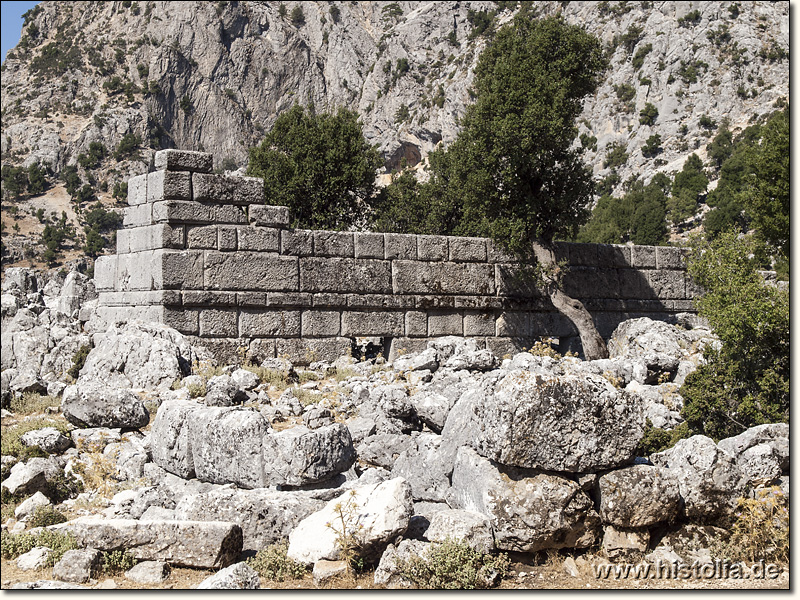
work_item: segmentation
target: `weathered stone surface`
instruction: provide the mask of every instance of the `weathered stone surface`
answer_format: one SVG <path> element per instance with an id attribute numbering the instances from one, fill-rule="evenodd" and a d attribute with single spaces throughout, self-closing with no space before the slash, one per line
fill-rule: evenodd
<path id="1" fill-rule="evenodd" d="M 30 516 L 34 514 L 39 507 L 51 505 L 50 500 L 40 491 L 38 491 L 22 502 L 14 511 L 14 515 L 17 520 L 24 521 Z"/>
<path id="2" fill-rule="evenodd" d="M 384 234 L 379 233 L 359 232 L 355 232 L 355 258 L 371 258 L 384 259 Z"/>
<path id="3" fill-rule="evenodd" d="M 650 459 L 654 464 L 668 469 L 677 478 L 681 496 L 684 502 L 686 516 L 692 519 L 708 519 L 729 516 L 735 508 L 737 501 L 744 489 L 746 480 L 732 456 L 718 447 L 709 437 L 696 435 L 690 438 L 681 440 L 673 447 L 663 452 L 651 455 Z"/>
<path id="4" fill-rule="evenodd" d="M 669 470 L 645 465 L 635 465 L 604 474 L 598 479 L 599 501 L 599 512 L 603 521 L 618 527 L 634 528 L 651 526 L 659 522 L 670 521 L 678 514 L 681 498 L 677 480 Z"/>
<path id="5" fill-rule="evenodd" d="M 755 426 L 750 428 L 739 435 L 724 439 L 718 443 L 718 447 L 734 457 L 742 473 L 749 481 L 774 479 L 789 470 L 789 426 L 785 423 L 776 423 Z"/>
<path id="6" fill-rule="evenodd" d="M 257 551 L 287 538 L 296 525 L 303 519 L 324 507 L 324 502 L 313 497 L 311 493 L 303 491 L 275 491 L 267 489 L 242 490 L 226 486 L 203 492 L 186 494 L 176 503 L 175 512 L 179 518 L 192 521 L 221 521 L 235 523 L 241 527 L 243 536 L 243 551 Z"/>
<path id="7" fill-rule="evenodd" d="M 456 262 L 485 262 L 487 258 L 486 243 L 486 238 L 449 237 L 449 260 Z"/>
<path id="8" fill-rule="evenodd" d="M 617 390 L 604 378 L 590 375 L 582 377 L 570 376 L 543 377 L 529 371 L 511 370 L 493 391 L 473 390 L 463 395 L 451 410 L 442 433 L 445 443 L 452 445 L 452 440 L 462 440 L 477 449 L 480 454 L 505 465 L 566 472 L 590 472 L 622 466 L 633 460 L 636 446 L 643 433 L 642 409 L 635 397 Z"/>
<path id="9" fill-rule="evenodd" d="M 300 263 L 300 291 L 346 293 L 392 293 L 392 284 L 390 262 L 378 260 L 339 258 L 301 258 Z"/>
<path id="10" fill-rule="evenodd" d="M 46 566 L 47 560 L 52 552 L 50 548 L 39 546 L 17 557 L 15 563 L 18 569 L 25 571 L 42 569 Z"/>
<path id="11" fill-rule="evenodd" d="M 64 391 L 61 407 L 65 418 L 72 423 L 80 427 L 110 427 L 137 428 L 145 426 L 149 421 L 149 414 L 140 397 L 129 389 L 114 387 L 100 383 L 95 380 L 91 380 L 67 387 Z"/>
<path id="12" fill-rule="evenodd" d="M 396 260 L 392 262 L 392 284 L 394 293 L 407 294 L 451 294 L 474 295 L 495 295 L 494 265 L 485 264 L 440 262 L 428 262 Z"/>
<path id="13" fill-rule="evenodd" d="M 334 561 L 323 560 L 316 561 L 313 568 L 312 574 L 315 585 L 320 586 L 338 577 L 346 574 L 349 568 L 347 562 L 342 560 Z"/>
<path id="14" fill-rule="evenodd" d="M 322 510 L 311 515 L 299 523 L 289 536 L 288 557 L 306 564 L 312 564 L 321 559 L 336 560 L 340 559 L 340 548 L 336 541 L 337 514 L 336 505 L 348 512 L 352 511 L 353 517 L 346 521 L 347 532 L 357 536 L 361 550 L 367 556 L 379 555 L 389 541 L 406 531 L 413 509 L 410 486 L 401 477 L 381 483 L 369 485 L 354 489 L 330 501 Z"/>
<path id="15" fill-rule="evenodd" d="M 417 235 L 387 233 L 385 236 L 385 259 L 396 259 L 417 260 Z"/>
<path id="16" fill-rule="evenodd" d="M 251 223 L 257 226 L 283 228 L 288 226 L 290 221 L 289 208 L 282 206 L 275 206 L 259 204 L 260 205 L 251 205 L 248 210 L 249 219 Z"/>
<path id="17" fill-rule="evenodd" d="M 628 528 L 626 529 L 619 528 L 612 525 L 605 526 L 603 541 L 603 549 L 607 557 L 612 561 L 623 560 L 627 562 L 638 562 L 643 556 L 648 547 L 650 537 L 649 532 L 645 529 L 636 530 Z"/>
<path id="18" fill-rule="evenodd" d="M 458 452 L 452 478 L 452 492 L 448 502 L 453 507 L 487 515 L 491 523 L 497 549 L 531 552 L 549 548 L 586 548 L 593 544 L 598 534 L 599 518 L 593 509 L 591 500 L 581 491 L 577 483 L 560 476 L 513 470 L 505 473 L 499 470 L 498 465 L 482 457 L 471 448 L 461 447 Z"/>
<path id="19" fill-rule="evenodd" d="M 53 566 L 53 578 L 72 583 L 84 583 L 91 579 L 92 573 L 100 558 L 100 551 L 93 549 L 80 549 L 66 551 L 60 561 Z"/>
<path id="20" fill-rule="evenodd" d="M 225 176 L 213 174 L 193 173 L 191 178 L 192 182 L 192 193 L 194 201 L 207 202 L 214 202 L 226 204 L 249 205 L 264 204 L 264 184 L 262 179 L 249 177 Z"/>
<path id="21" fill-rule="evenodd" d="M 376 586 L 383 586 L 389 589 L 399 589 L 410 588 L 414 585 L 400 574 L 399 565 L 413 557 L 425 557 L 432 544 L 423 541 L 406 539 L 400 542 L 397 546 L 389 545 L 383 554 L 374 574 L 374 582 Z"/>
<path id="22" fill-rule="evenodd" d="M 100 519 L 92 517 L 84 517 L 49 527 L 54 530 L 73 533 L 78 546 L 91 547 L 101 551 L 127 550 L 138 560 L 161 560 L 176 566 L 203 568 L 218 568 L 230 565 L 238 558 L 242 548 L 242 532 L 240 526 L 227 522 L 168 521 L 150 521 L 142 522 L 130 519 Z"/>
<path id="23" fill-rule="evenodd" d="M 337 423 L 312 430 L 300 426 L 267 435 L 263 438 L 263 457 L 264 479 L 267 485 L 289 485 L 298 486 L 325 480 L 350 468 L 356 457 L 349 431 L 342 423 Z"/>
<path id="24" fill-rule="evenodd" d="M 419 260 L 430 261 L 443 261 L 448 259 L 448 237 L 444 236 L 420 235 L 417 238 L 417 251 Z"/>
<path id="25" fill-rule="evenodd" d="M 195 473 L 191 442 L 190 428 L 191 416 L 201 406 L 195 401 L 164 401 L 159 408 L 151 428 L 151 451 L 154 462 L 167 471 L 174 474 L 187 479 L 193 477 Z"/>
<path id="26" fill-rule="evenodd" d="M 237 229 L 238 243 L 238 250 L 243 251 L 278 252 L 280 244 L 279 233 L 279 229 L 256 227 L 241 227 Z"/>
<path id="27" fill-rule="evenodd" d="M 366 310 L 364 311 L 343 311 L 341 318 L 341 330 L 343 336 L 403 336 L 404 316 L 403 311 L 376 311 Z"/>
<path id="28" fill-rule="evenodd" d="M 277 256 L 264 253 L 250 252 L 224 253 L 207 252 L 205 256 L 204 286 L 209 289 L 233 290 L 242 291 L 250 290 L 261 291 L 298 291 L 298 263 L 296 258 Z"/>
<path id="29" fill-rule="evenodd" d="M 41 429 L 29 431 L 20 437 L 22 444 L 29 447 L 33 446 L 37 446 L 49 454 L 57 454 L 66 450 L 71 444 L 70 439 L 65 436 L 57 429 L 53 427 L 47 427 Z"/>
<path id="30" fill-rule="evenodd" d="M 139 563 L 124 573 L 125 578 L 136 583 L 153 585 L 161 583 L 167 579 L 170 573 L 169 565 L 165 562 L 161 561 L 144 561 Z"/>
<path id="31" fill-rule="evenodd" d="M 181 150 L 168 149 L 155 152 L 154 165 L 156 170 L 181 171 L 186 171 L 204 173 L 211 173 L 213 166 L 213 157 L 211 153 Z"/>
<path id="32" fill-rule="evenodd" d="M 440 452 L 441 436 L 424 432 L 412 439 L 406 448 L 402 450 L 390 466 L 393 476 L 405 478 L 411 487 L 414 501 L 431 501 L 442 502 L 446 500 L 446 495 L 451 483 L 445 474 L 446 468 L 440 464 L 441 458 Z M 398 444 L 398 449 L 404 448 Z"/>
<path id="33" fill-rule="evenodd" d="M 233 483 L 241 487 L 249 488 L 264 487 L 268 482 L 262 457 L 263 445 L 270 427 L 262 415 L 254 409 L 233 407 L 211 407 L 192 411 L 187 417 L 189 421 L 189 441 L 195 473 L 199 480 L 215 483 Z"/>
<path id="34" fill-rule="evenodd" d="M 148 203 L 153 203 L 165 200 L 192 200 L 191 177 L 188 173 L 178 172 L 157 171 L 148 174 L 147 191 L 147 197 Z"/>
<path id="35" fill-rule="evenodd" d="M 9 589 L 16 590 L 41 589 L 47 590 L 68 589 L 68 590 L 73 589 L 87 590 L 91 588 L 79 585 L 56 581 L 50 580 L 37 580 L 37 581 L 17 583 Z"/>
<path id="36" fill-rule="evenodd" d="M 146 172 L 145 174 L 139 175 L 129 178 L 128 182 L 127 197 L 128 204 L 132 206 L 142 204 L 147 202 L 147 183 L 148 175 Z"/>
<path id="37" fill-rule="evenodd" d="M 478 552 L 489 553 L 494 549 L 494 540 L 490 520 L 486 515 L 466 510 L 446 509 L 432 515 L 425 537 L 432 542 L 443 542 L 448 538 L 461 541 Z"/>
<path id="38" fill-rule="evenodd" d="M 195 589 L 231 590 L 246 589 L 260 589 L 260 582 L 258 573 L 251 567 L 244 562 L 240 562 L 223 569 L 211 576 L 205 579 Z"/>
<path id="39" fill-rule="evenodd" d="M 354 257 L 354 234 L 350 232 L 318 231 L 314 231 L 314 253 L 316 256 L 333 257 Z"/>

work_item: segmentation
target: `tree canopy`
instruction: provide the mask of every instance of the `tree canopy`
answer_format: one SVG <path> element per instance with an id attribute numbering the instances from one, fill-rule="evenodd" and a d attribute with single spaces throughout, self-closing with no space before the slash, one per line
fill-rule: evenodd
<path id="1" fill-rule="evenodd" d="M 264 179 L 267 203 L 288 206 L 293 220 L 293 226 L 336 230 L 345 228 L 361 222 L 374 200 L 376 172 L 383 162 L 377 150 L 365 140 L 361 123 L 356 112 L 341 108 L 334 114 L 316 112 L 297 105 L 280 115 L 271 130 L 260 145 L 250 149 L 247 173 Z"/>

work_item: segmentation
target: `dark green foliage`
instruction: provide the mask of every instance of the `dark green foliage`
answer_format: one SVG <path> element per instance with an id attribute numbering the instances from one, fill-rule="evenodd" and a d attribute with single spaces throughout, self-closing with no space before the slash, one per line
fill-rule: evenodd
<path id="1" fill-rule="evenodd" d="M 68 165 L 61 171 L 61 177 L 65 184 L 65 188 L 68 194 L 74 197 L 78 191 L 82 183 L 82 181 L 78 173 L 77 165 Z"/>
<path id="2" fill-rule="evenodd" d="M 717 169 L 721 168 L 723 162 L 731 156 L 733 149 L 733 133 L 725 126 L 721 126 L 717 134 L 709 145 L 707 151 L 709 157 Z"/>
<path id="3" fill-rule="evenodd" d="M 299 27 L 305 24 L 305 17 L 301 4 L 297 4 L 292 10 L 291 15 L 291 21 L 294 26 Z"/>
<path id="4" fill-rule="evenodd" d="M 738 2 L 734 2 L 729 5 L 728 10 L 731 17 L 731 18 L 735 19 L 739 16 L 741 8 L 740 4 Z"/>
<path id="5" fill-rule="evenodd" d="M 471 26 L 471 30 L 469 36 L 470 41 L 486 33 L 491 33 L 493 27 L 496 11 L 479 10 L 467 9 L 467 19 Z"/>
<path id="6" fill-rule="evenodd" d="M 81 48 L 73 43 L 73 37 L 65 32 L 56 35 L 56 41 L 45 45 L 37 56 L 32 59 L 29 64 L 32 73 L 50 78 L 56 78 L 74 69 L 80 69 L 83 65 L 83 60 Z"/>
<path id="7" fill-rule="evenodd" d="M 406 104 L 402 104 L 396 112 L 394 117 L 395 123 L 403 123 L 409 120 L 410 116 L 410 112 L 408 107 Z"/>
<path id="8" fill-rule="evenodd" d="M 636 448 L 636 456 L 643 457 L 648 457 L 652 454 L 666 450 L 674 446 L 679 440 L 688 438 L 694 434 L 685 422 L 680 424 L 671 430 L 667 430 L 654 427 L 650 419 L 646 419 L 646 422 L 644 434 Z"/>
<path id="9" fill-rule="evenodd" d="M 685 84 L 689 84 L 696 83 L 700 74 L 700 70 L 703 69 L 706 73 L 708 70 L 708 64 L 699 60 L 695 60 L 687 63 L 687 62 L 681 59 L 679 68 L 677 72 Z"/>
<path id="10" fill-rule="evenodd" d="M 627 103 L 634 99 L 636 91 L 633 85 L 627 84 L 622 84 L 616 85 L 615 83 L 614 90 L 618 99 L 623 103 Z"/>
<path id="11" fill-rule="evenodd" d="M 642 154 L 646 157 L 653 157 L 657 155 L 662 152 L 661 141 L 661 136 L 658 134 L 653 134 L 647 139 L 646 143 L 642 148 Z"/>
<path id="12" fill-rule="evenodd" d="M 89 184 L 85 184 L 80 188 L 79 188 L 73 196 L 72 200 L 77 204 L 81 204 L 97 200 L 94 188 Z"/>
<path id="13" fill-rule="evenodd" d="M 708 115 L 704 114 L 699 118 L 698 124 L 703 128 L 708 130 L 713 129 L 716 125 L 716 121 L 711 118 Z"/>
<path id="14" fill-rule="evenodd" d="M 692 27 L 698 24 L 701 20 L 701 14 L 699 10 L 689 11 L 684 17 L 679 17 L 677 21 L 680 27 Z"/>
<path id="15" fill-rule="evenodd" d="M 35 510 L 34 513 L 30 519 L 28 524 L 30 528 L 41 527 L 45 527 L 56 524 L 66 522 L 67 520 L 66 516 L 51 505 L 46 505 L 42 506 L 38 506 Z"/>
<path id="16" fill-rule="evenodd" d="M 707 319 L 723 344 L 719 351 L 710 349 L 705 353 L 708 362 L 688 377 L 680 392 L 685 401 L 682 414 L 691 429 L 717 439 L 735 435 L 753 425 L 789 420 L 789 352 L 790 344 L 788 291 L 766 284 L 757 271 L 759 250 L 752 239 L 739 237 L 734 231 L 720 234 L 713 242 L 695 241 L 689 261 L 689 274 L 707 291 L 697 302 L 701 315 Z"/>
<path id="17" fill-rule="evenodd" d="M 117 202 L 123 202 L 127 199 L 128 187 L 128 182 L 117 182 L 114 186 L 112 196 Z"/>
<path id="18" fill-rule="evenodd" d="M 28 180 L 27 187 L 28 193 L 32 195 L 38 195 L 43 193 L 49 186 L 45 176 L 47 172 L 37 163 L 32 163 L 27 170 L 27 176 Z"/>
<path id="19" fill-rule="evenodd" d="M 90 207 L 89 211 L 85 213 L 84 217 L 88 226 L 101 232 L 113 231 L 119 228 L 122 223 L 122 218 L 117 212 L 106 210 L 102 204 L 98 203 Z"/>
<path id="20" fill-rule="evenodd" d="M 635 69 L 640 69 L 643 65 L 644 60 L 647 55 L 652 51 L 652 44 L 648 43 L 639 47 L 632 59 L 632 64 Z"/>
<path id="21" fill-rule="evenodd" d="M 129 159 L 130 160 L 142 160 L 138 152 L 138 148 L 141 144 L 141 140 L 140 136 L 132 133 L 129 133 L 124 135 L 114 153 L 114 157 L 117 161 Z"/>
<path id="22" fill-rule="evenodd" d="M 340 19 L 340 11 L 339 7 L 332 3 L 329 9 L 329 13 L 333 22 L 338 23 Z"/>
<path id="23" fill-rule="evenodd" d="M 88 151 L 88 154 L 81 153 L 77 159 L 78 164 L 86 170 L 97 168 L 101 162 L 108 154 L 107 150 L 102 142 L 95 141 L 90 143 Z"/>
<path id="24" fill-rule="evenodd" d="M 16 167 L 6 164 L 1 168 L 3 189 L 5 197 L 9 197 L 13 199 L 20 199 L 23 195 L 28 186 L 28 173 L 24 167 Z"/>
<path id="25" fill-rule="evenodd" d="M 624 34 L 614 37 L 614 45 L 622 45 L 626 52 L 630 54 L 636 46 L 641 38 L 644 30 L 642 27 L 635 25 L 630 25 Z"/>
<path id="26" fill-rule="evenodd" d="M 639 123 L 643 125 L 652 126 L 655 122 L 658 116 L 658 110 L 653 104 L 648 102 L 645 106 L 640 112 Z"/>
<path id="27" fill-rule="evenodd" d="M 120 574 L 131 569 L 136 565 L 137 561 L 133 555 L 128 550 L 113 550 L 111 551 L 104 551 L 101 556 L 100 565 L 101 572 L 106 575 L 111 575 Z"/>
<path id="28" fill-rule="evenodd" d="M 325 229 L 342 229 L 360 222 L 374 200 L 376 170 L 383 164 L 378 151 L 366 142 L 358 115 L 352 111 L 341 109 L 335 114 L 307 112 L 300 106 L 296 106 L 280 115 L 260 146 L 251 149 L 247 174 L 264 178 L 266 195 L 268 203 L 290 206 L 294 226 Z"/>
<path id="29" fill-rule="evenodd" d="M 614 142 L 608 146 L 609 150 L 608 150 L 603 164 L 604 168 L 614 168 L 625 164 L 628 158 L 628 154 L 625 149 L 624 145 L 618 142 Z"/>
<path id="30" fill-rule="evenodd" d="M 72 364 L 70 368 L 67 372 L 68 375 L 74 379 L 77 379 L 81 370 L 85 364 L 88 355 L 92 348 L 91 344 L 84 344 L 77 350 L 72 359 Z"/>
<path id="31" fill-rule="evenodd" d="M 102 253 L 104 248 L 106 247 L 106 243 L 103 237 L 95 230 L 87 227 L 85 230 L 86 241 L 82 249 L 86 255 L 92 258 L 95 258 Z"/>
<path id="32" fill-rule="evenodd" d="M 393 174 L 391 183 L 381 190 L 374 212 L 376 218 L 369 229 L 382 232 L 427 233 L 437 232 L 436 224 L 430 222 L 431 213 L 430 208 L 430 200 L 427 196 L 427 185 L 419 183 L 412 172 L 407 171 L 400 174 Z"/>
<path id="33" fill-rule="evenodd" d="M 437 204 L 430 208 L 442 228 L 439 232 L 490 236 L 503 246 L 524 256 L 531 251 L 531 241 L 572 235 L 587 217 L 592 191 L 591 178 L 577 151 L 570 148 L 575 136 L 575 120 L 581 111 L 582 99 L 596 89 L 606 64 L 599 41 L 578 27 L 568 25 L 559 18 L 537 20 L 525 15 L 517 15 L 511 23 L 500 29 L 481 55 L 475 73 L 476 102 L 467 109 L 458 138 L 446 151 L 431 154 L 431 197 Z"/>
<path id="34" fill-rule="evenodd" d="M 702 160 L 694 153 L 687 158 L 681 171 L 675 176 L 672 188 L 672 195 L 668 201 L 667 206 L 670 218 L 675 223 L 680 223 L 697 213 L 699 196 L 705 192 L 708 184 L 708 179 L 704 172 Z"/>
<path id="35" fill-rule="evenodd" d="M 284 3 L 280 3 L 278 7 L 278 13 L 281 18 L 285 17 L 287 13 L 287 11 L 286 7 Z"/>

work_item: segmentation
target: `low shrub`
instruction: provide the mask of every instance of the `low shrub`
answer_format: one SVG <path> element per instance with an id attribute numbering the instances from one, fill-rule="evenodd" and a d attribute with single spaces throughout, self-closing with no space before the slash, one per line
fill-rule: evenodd
<path id="1" fill-rule="evenodd" d="M 72 365 L 68 371 L 67 374 L 74 379 L 77 380 L 81 370 L 85 364 L 86 360 L 91 349 L 91 345 L 87 344 L 83 344 L 76 352 L 73 356 Z"/>
<path id="2" fill-rule="evenodd" d="M 46 566 L 52 567 L 61 559 L 66 551 L 78 548 L 75 538 L 71 534 L 52 531 L 45 529 L 36 534 L 30 533 L 11 534 L 4 531 L 0 537 L 0 555 L 7 560 L 12 560 L 38 546 L 43 546 L 48 548 L 52 551 L 46 562 Z"/>
<path id="3" fill-rule="evenodd" d="M 42 417 L 27 420 L 11 426 L 4 428 L 0 440 L 0 454 L 5 455 L 14 456 L 22 460 L 36 456 L 46 457 L 48 455 L 37 447 L 28 448 L 22 444 L 19 438 L 27 432 L 47 427 L 53 427 L 64 433 L 69 432 L 69 424 L 63 420 L 55 420 Z"/>
<path id="4" fill-rule="evenodd" d="M 36 414 L 44 412 L 47 408 L 60 406 L 60 400 L 54 396 L 44 395 L 34 392 L 25 392 L 20 396 L 16 396 L 10 400 L 9 408 L 12 412 L 24 415 Z"/>
<path id="5" fill-rule="evenodd" d="M 130 569 L 138 563 L 135 558 L 128 550 L 115 550 L 102 553 L 100 561 L 100 569 L 104 574 L 109 575 L 120 574 Z"/>
<path id="6" fill-rule="evenodd" d="M 787 565 L 789 558 L 789 500 L 778 485 L 771 488 L 756 490 L 756 498 L 740 498 L 730 536 L 717 550 L 722 557 L 732 561 L 747 561 L 751 563 L 761 560 Z"/>
<path id="7" fill-rule="evenodd" d="M 247 564 L 255 570 L 260 576 L 272 581 L 281 582 L 288 579 L 300 579 L 304 577 L 307 571 L 306 567 L 302 564 L 287 557 L 288 543 L 286 540 L 270 545 L 263 549 L 258 551 L 256 555 L 247 559 Z"/>
<path id="8" fill-rule="evenodd" d="M 67 517 L 51 505 L 44 505 L 36 508 L 28 523 L 31 528 L 40 527 L 45 527 L 67 521 Z"/>
<path id="9" fill-rule="evenodd" d="M 506 554 L 490 555 L 482 554 L 460 541 L 448 539 L 431 547 L 425 556 L 413 556 L 406 560 L 398 561 L 398 571 L 401 576 L 420 588 L 427 589 L 486 589 L 495 585 L 506 575 L 511 561 Z"/>

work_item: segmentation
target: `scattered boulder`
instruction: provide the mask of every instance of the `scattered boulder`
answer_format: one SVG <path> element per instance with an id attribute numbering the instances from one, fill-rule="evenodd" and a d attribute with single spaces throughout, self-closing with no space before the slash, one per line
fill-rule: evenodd
<path id="1" fill-rule="evenodd" d="M 129 519 L 100 519 L 93 517 L 82 517 L 49 528 L 57 531 L 73 533 L 79 546 L 95 548 L 102 551 L 127 550 L 138 560 L 162 560 L 176 566 L 203 568 L 218 568 L 230 565 L 237 559 L 242 549 L 242 530 L 237 524 L 226 522 L 171 521 L 141 521 Z"/>
<path id="2" fill-rule="evenodd" d="M 430 542 L 443 542 L 448 538 L 460 541 L 477 551 L 484 554 L 491 552 L 494 548 L 494 542 L 491 523 L 485 514 L 465 510 L 447 509 L 432 514 L 425 536 Z"/>
<path id="3" fill-rule="evenodd" d="M 635 465 L 610 472 L 599 477 L 598 481 L 600 518 L 605 522 L 618 527 L 647 527 L 657 523 L 671 520 L 677 515 L 681 500 L 678 482 L 669 470 L 645 465 Z"/>
<path id="4" fill-rule="evenodd" d="M 48 506 L 52 504 L 50 500 L 40 491 L 38 491 L 24 501 L 15 509 L 14 514 L 15 518 L 20 521 L 25 521 L 28 517 L 33 515 L 40 506 Z"/>
<path id="5" fill-rule="evenodd" d="M 124 573 L 125 578 L 136 583 L 153 585 L 161 583 L 167 579 L 170 573 L 169 565 L 165 562 L 161 561 L 144 561 L 139 563 Z"/>
<path id="6" fill-rule="evenodd" d="M 740 469 L 749 482 L 754 481 L 758 482 L 772 480 L 789 471 L 789 426 L 785 423 L 777 423 L 754 426 L 738 435 L 721 440 L 718 444 L 719 448 L 734 457 Z"/>
<path id="7" fill-rule="evenodd" d="M 64 582 L 49 580 L 38 580 L 31 582 L 23 582 L 12 585 L 10 589 L 15 590 L 42 589 L 46 590 L 51 589 L 77 589 L 86 590 L 91 589 L 84 586 L 77 585 Z"/>
<path id="8" fill-rule="evenodd" d="M 62 401 L 62 411 L 66 419 L 79 427 L 136 428 L 144 427 L 149 421 L 149 413 L 139 396 L 127 388 L 118 388 L 98 381 L 86 382 L 80 382 L 68 387 L 64 390 Z"/>
<path id="9" fill-rule="evenodd" d="M 641 560 L 648 547 L 650 536 L 647 529 L 618 528 L 612 525 L 606 525 L 603 539 L 603 549 L 606 555 L 610 560 L 615 561 L 637 562 Z"/>
<path id="10" fill-rule="evenodd" d="M 37 446 L 45 452 L 52 454 L 59 454 L 65 451 L 71 444 L 71 440 L 65 436 L 57 429 L 53 427 L 45 427 L 45 428 L 34 430 L 27 432 L 20 437 L 20 442 L 27 447 Z"/>
<path id="11" fill-rule="evenodd" d="M 357 536 L 360 550 L 368 556 L 378 556 L 389 542 L 406 531 L 413 509 L 410 485 L 400 477 L 385 482 L 353 489 L 332 500 L 322 509 L 300 522 L 290 535 L 287 556 L 299 562 L 309 565 L 322 559 L 338 561 L 341 557 L 337 539 L 342 527 L 342 518 L 347 533 Z"/>
<path id="12" fill-rule="evenodd" d="M 681 440 L 673 447 L 665 451 L 651 455 L 650 459 L 653 464 L 666 468 L 676 477 L 684 504 L 685 513 L 688 518 L 703 520 L 729 516 L 735 508 L 738 500 L 744 490 L 746 481 L 732 456 L 718 447 L 709 437 L 696 435 L 690 438 Z"/>
<path id="13" fill-rule="evenodd" d="M 15 563 L 18 569 L 25 571 L 42 569 L 46 566 L 48 558 L 53 551 L 49 548 L 41 546 L 37 546 L 22 555 L 18 556 Z"/>
<path id="14" fill-rule="evenodd" d="M 100 552 L 94 548 L 71 550 L 66 551 L 60 561 L 53 566 L 53 578 L 72 583 L 84 583 L 89 581 L 92 577 L 92 573 L 100 558 Z"/>
<path id="15" fill-rule="evenodd" d="M 207 384 L 207 392 L 205 398 L 205 403 L 207 406 L 220 407 L 226 407 L 241 404 L 247 400 L 247 395 L 232 379 L 229 375 L 220 375 L 210 378 Z"/>
<path id="16" fill-rule="evenodd" d="M 2 482 L 2 486 L 11 494 L 32 495 L 39 491 L 49 496 L 51 492 L 51 483 L 60 479 L 64 472 L 56 461 L 51 458 L 44 458 L 34 457 L 25 462 L 18 462 L 11 467 L 9 476 Z"/>
<path id="17" fill-rule="evenodd" d="M 400 589 L 412 587 L 412 583 L 402 576 L 399 565 L 413 557 L 424 557 L 432 544 L 422 541 L 405 539 L 396 546 L 390 544 L 382 555 L 374 574 L 374 585 L 383 586 L 390 589 Z"/>
<path id="18" fill-rule="evenodd" d="M 458 452 L 452 476 L 452 489 L 448 501 L 451 507 L 480 513 L 488 517 L 492 527 L 496 547 L 505 550 L 531 552 L 551 548 L 586 548 L 591 546 L 598 536 L 600 519 L 594 510 L 592 501 L 581 491 L 577 483 L 564 477 L 517 469 L 500 470 L 499 465 L 481 456 L 472 448 L 462 447 Z"/>
<path id="19" fill-rule="evenodd" d="M 251 567 L 244 562 L 240 562 L 223 569 L 202 581 L 195 589 L 235 590 L 233 589 L 260 589 L 260 582 L 258 573 Z"/>
<path id="20" fill-rule="evenodd" d="M 348 566 L 347 562 L 342 560 L 335 561 L 323 560 L 316 561 L 313 568 L 312 574 L 315 585 L 320 586 L 338 577 L 346 574 L 348 570 Z"/>
<path id="21" fill-rule="evenodd" d="M 191 421 L 188 417 L 201 407 L 198 403 L 191 401 L 166 401 L 161 404 L 151 427 L 151 450 L 153 461 L 167 471 L 185 479 L 195 477 L 194 461 L 192 453 L 190 431 L 189 425 Z"/>
<path id="22" fill-rule="evenodd" d="M 424 432 L 411 439 L 410 447 L 399 454 L 392 467 L 392 475 L 405 478 L 411 486 L 413 496 L 415 501 L 424 501 L 443 502 L 446 498 L 446 493 L 450 486 L 450 482 L 446 474 L 447 468 L 441 461 L 441 436 Z"/>

